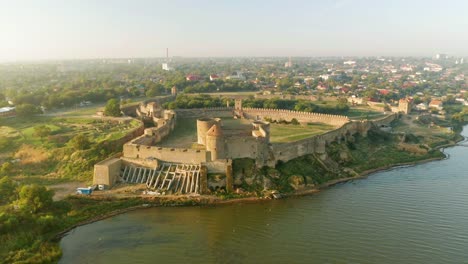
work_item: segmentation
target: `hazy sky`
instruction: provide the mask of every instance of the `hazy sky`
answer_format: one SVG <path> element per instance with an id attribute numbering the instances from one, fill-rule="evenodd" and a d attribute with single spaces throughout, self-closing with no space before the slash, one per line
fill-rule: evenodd
<path id="1" fill-rule="evenodd" d="M 310 56 L 429 55 L 440 53 L 468 56 L 468 0 L 462 0 L 317 0 L 206 0 L 194 1 L 170 0 L 165 1 L 151 0 L 0 0 L 0 61 L 51 59 L 69 59 L 119 57 L 165 57 L 165 48 L 169 46 L 171 55 L 196 57 L 219 56 Z"/>

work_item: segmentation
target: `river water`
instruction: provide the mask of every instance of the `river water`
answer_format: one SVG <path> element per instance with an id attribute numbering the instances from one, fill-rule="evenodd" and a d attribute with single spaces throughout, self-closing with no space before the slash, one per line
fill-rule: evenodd
<path id="1" fill-rule="evenodd" d="M 64 253 L 60 263 L 287 263 L 468 263 L 468 147 L 457 146 L 444 150 L 450 155 L 449 159 L 375 173 L 366 178 L 338 185 L 315 195 L 249 204 L 236 204 L 211 207 L 150 208 L 127 213 L 74 229 L 60 243 Z M 467 126 L 462 134 L 468 135 Z"/>

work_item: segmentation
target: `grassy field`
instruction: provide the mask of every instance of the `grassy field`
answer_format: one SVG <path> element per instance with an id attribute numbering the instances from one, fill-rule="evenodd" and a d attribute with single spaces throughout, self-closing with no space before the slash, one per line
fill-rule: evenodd
<path id="1" fill-rule="evenodd" d="M 197 118 L 181 118 L 177 120 L 176 126 L 174 130 L 169 136 L 156 145 L 164 147 L 193 148 L 198 149 L 201 147 L 195 142 L 197 142 Z M 251 127 L 250 121 L 231 118 L 222 118 L 222 122 L 223 130 L 226 135 L 230 134 L 234 134 L 240 131 L 248 131 Z"/>
<path id="2" fill-rule="evenodd" d="M 373 110 L 369 108 L 363 108 L 359 107 L 361 108 L 350 108 L 347 114 L 347 116 L 351 119 L 355 120 L 368 119 L 375 119 L 383 117 L 387 115 L 382 112 L 380 112 Z"/>
<path id="3" fill-rule="evenodd" d="M 73 115 L 67 112 L 67 116 L 38 116 L 27 118 L 9 118 L 0 120 L 0 177 L 5 175 L 13 177 L 17 180 L 26 183 L 38 183 L 47 185 L 71 179 L 80 180 L 90 180 L 91 170 L 93 164 L 106 155 L 108 150 L 97 146 L 106 141 L 118 139 L 139 126 L 141 122 L 130 119 L 120 122 L 116 120 L 103 120 L 85 115 L 81 111 Z M 70 146 L 69 141 L 78 134 L 84 134 L 92 144 L 91 149 L 79 150 Z M 36 135 L 36 128 L 40 126 L 45 126 L 50 129 L 50 133 L 42 138 Z"/>
<path id="4" fill-rule="evenodd" d="M 406 115 L 397 121 L 393 123 L 393 128 L 394 132 L 401 133 L 412 134 L 418 137 L 423 137 L 426 144 L 427 144 L 431 147 L 433 147 L 449 143 L 449 141 L 453 140 L 455 135 L 456 135 L 451 129 L 433 124 L 424 124 L 417 120 L 417 115 Z"/>
<path id="5" fill-rule="evenodd" d="M 7 144 L 0 144 L 0 153 L 13 152 L 17 150 L 20 145 L 24 144 L 51 149 L 64 146 L 72 137 L 80 133 L 86 135 L 92 141 L 97 143 L 106 140 L 119 138 L 132 129 L 137 128 L 140 123 L 134 120 L 122 123 L 85 117 L 61 117 L 39 116 L 31 118 L 13 118 L 2 120 L 0 128 L 0 137 L 8 140 Z M 49 136 L 42 138 L 35 135 L 35 128 L 43 125 L 47 126 L 51 131 Z"/>
<path id="6" fill-rule="evenodd" d="M 270 128 L 271 134 L 270 141 L 274 143 L 283 143 L 296 141 L 310 137 L 316 135 L 322 134 L 336 128 L 332 126 L 320 123 L 316 124 L 302 125 L 295 125 L 287 124 L 289 125 L 281 124 L 271 124 L 271 130 Z"/>
<path id="7" fill-rule="evenodd" d="M 191 148 L 193 143 L 197 141 L 197 135 L 196 118 L 178 118 L 175 128 L 164 140 L 157 144 L 158 146 L 167 147 Z"/>

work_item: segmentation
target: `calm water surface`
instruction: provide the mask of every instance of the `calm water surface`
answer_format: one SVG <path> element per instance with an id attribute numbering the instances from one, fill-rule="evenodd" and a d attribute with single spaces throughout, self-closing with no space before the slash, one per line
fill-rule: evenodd
<path id="1" fill-rule="evenodd" d="M 468 147 L 459 146 L 446 149 L 449 159 L 377 173 L 368 178 L 339 185 L 312 196 L 249 204 L 240 204 L 212 207 L 152 208 L 128 213 L 77 228 L 61 240 L 63 255 L 60 263 L 263 263 L 468 263 Z M 463 135 L 468 134 L 466 127 Z"/>

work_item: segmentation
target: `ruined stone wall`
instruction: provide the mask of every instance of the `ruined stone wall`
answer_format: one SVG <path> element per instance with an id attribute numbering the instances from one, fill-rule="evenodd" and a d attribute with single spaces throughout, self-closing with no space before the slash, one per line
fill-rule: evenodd
<path id="1" fill-rule="evenodd" d="M 205 150 L 200 150 L 180 148 L 166 148 L 154 146 L 147 146 L 129 143 L 124 145 L 124 158 L 135 159 L 149 159 L 147 160 L 157 159 L 162 161 L 180 163 L 192 163 L 196 164 L 209 161 L 211 160 L 210 153 Z"/>
<path id="2" fill-rule="evenodd" d="M 348 122 L 349 122 L 349 118 L 345 116 L 325 114 L 304 112 L 295 111 L 278 109 L 247 108 L 243 108 L 244 117 L 249 119 L 256 120 L 260 119 L 265 121 L 265 118 L 270 118 L 274 120 L 282 119 L 287 121 L 291 121 L 295 117 L 300 123 L 322 123 L 329 124 L 335 126 L 341 126 Z"/>
<path id="3" fill-rule="evenodd" d="M 121 107 L 121 111 L 126 115 L 131 116 L 136 116 L 137 114 L 137 110 L 140 106 L 140 104 L 138 103 L 133 104 L 125 105 Z M 155 102 L 159 104 L 162 104 L 166 102 L 172 101 L 175 97 L 173 96 L 162 96 L 158 97 L 150 99 L 144 101 L 143 104 L 147 104 L 153 102 Z"/>
<path id="4" fill-rule="evenodd" d="M 213 108 L 191 109 L 178 109 L 174 110 L 179 118 L 201 118 L 232 117 L 233 115 L 233 108 L 221 107 L 215 107 L 217 108 Z"/>
<path id="5" fill-rule="evenodd" d="M 135 144 L 144 145 L 153 145 L 161 141 L 172 132 L 175 126 L 176 120 L 175 116 L 174 114 L 173 118 L 166 120 L 158 119 L 156 125 L 157 123 L 158 127 L 144 129 L 144 135 L 139 137 L 132 140 L 131 143 Z"/>
<path id="6" fill-rule="evenodd" d="M 374 125 L 376 126 L 387 125 L 397 118 L 397 114 L 392 114 L 385 117 L 371 121 L 360 121 L 350 122 L 336 129 L 323 134 L 304 139 L 299 141 L 288 143 L 274 144 L 272 150 L 274 156 L 274 160 L 270 160 L 268 164 L 275 164 L 278 159 L 285 162 L 304 155 L 315 153 L 324 153 L 327 144 L 334 142 L 339 142 L 346 141 L 351 136 L 358 133 L 364 136 L 366 135 L 368 130 Z"/>

